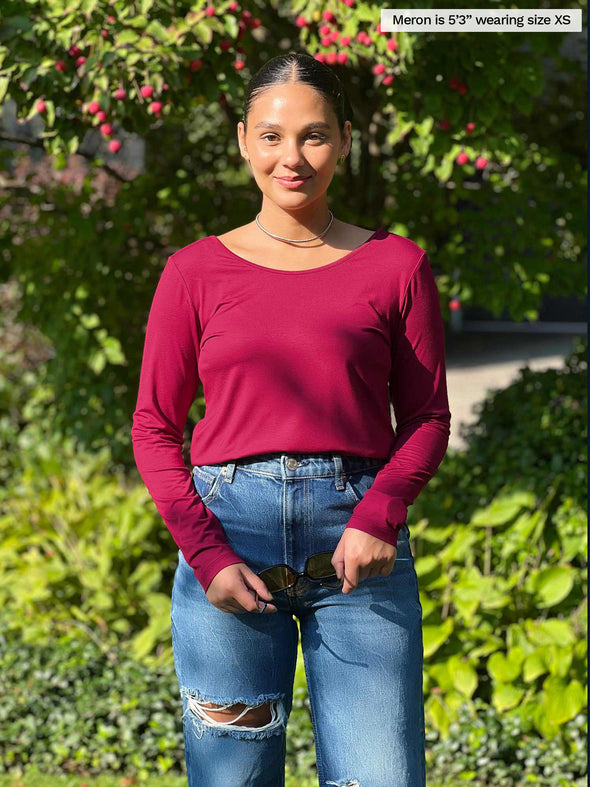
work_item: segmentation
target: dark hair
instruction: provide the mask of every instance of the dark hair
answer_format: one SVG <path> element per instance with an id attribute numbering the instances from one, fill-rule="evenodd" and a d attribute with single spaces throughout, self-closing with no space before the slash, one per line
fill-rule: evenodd
<path id="1" fill-rule="evenodd" d="M 353 113 L 352 107 L 341 83 L 334 70 L 327 65 L 317 60 L 309 54 L 296 52 L 292 50 L 287 54 L 276 56 L 265 63 L 250 80 L 246 88 L 242 121 L 246 130 L 247 124 L 247 118 L 253 103 L 260 92 L 277 84 L 300 82 L 311 86 L 321 94 L 333 110 L 337 118 L 340 131 L 343 132 L 345 122 L 352 119 Z"/>

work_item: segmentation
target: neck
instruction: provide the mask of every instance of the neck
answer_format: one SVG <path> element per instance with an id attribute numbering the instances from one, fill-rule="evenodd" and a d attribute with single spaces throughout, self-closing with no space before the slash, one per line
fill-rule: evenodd
<path id="1" fill-rule="evenodd" d="M 297 211 L 288 212 L 279 208 L 275 205 L 267 205 L 263 203 L 258 219 L 260 223 L 267 231 L 280 236 L 293 239 L 306 239 L 319 234 L 325 230 L 331 219 L 327 203 L 321 206 L 313 205 Z M 334 218 L 333 227 L 336 220 Z"/>

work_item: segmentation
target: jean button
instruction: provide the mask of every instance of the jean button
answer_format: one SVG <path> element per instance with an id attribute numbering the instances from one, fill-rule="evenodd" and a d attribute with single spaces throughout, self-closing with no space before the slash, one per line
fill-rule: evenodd
<path id="1" fill-rule="evenodd" d="M 298 467 L 298 463 L 296 459 L 291 457 L 290 459 L 289 457 L 286 464 L 288 469 L 293 470 L 294 470 Z"/>

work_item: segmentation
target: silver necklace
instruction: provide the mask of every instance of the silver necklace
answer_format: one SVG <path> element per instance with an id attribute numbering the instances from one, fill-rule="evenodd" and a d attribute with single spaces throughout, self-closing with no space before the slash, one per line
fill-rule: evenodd
<path id="1" fill-rule="evenodd" d="M 259 228 L 268 235 L 276 239 L 295 243 L 300 242 L 306 242 L 323 237 L 328 231 L 333 223 L 334 217 L 331 211 L 329 209 L 330 217 L 331 217 L 327 227 L 322 233 L 313 237 L 306 239 L 290 239 L 286 238 L 273 234 L 269 232 L 261 225 L 259 221 L 259 217 L 260 213 L 256 215 L 256 222 Z"/>

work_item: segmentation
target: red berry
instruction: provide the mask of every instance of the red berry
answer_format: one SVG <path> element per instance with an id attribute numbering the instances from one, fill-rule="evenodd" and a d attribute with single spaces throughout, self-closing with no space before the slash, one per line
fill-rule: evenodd
<path id="1" fill-rule="evenodd" d="M 473 122 L 468 122 L 465 127 L 466 132 L 467 134 L 471 134 L 473 131 L 475 127 L 475 123 Z"/>
<path id="2" fill-rule="evenodd" d="M 324 63 L 325 61 L 325 54 L 321 53 L 316 53 L 314 56 L 314 58 L 320 62 Z"/>
<path id="3" fill-rule="evenodd" d="M 65 71 L 66 69 L 66 65 L 65 61 L 61 60 L 58 60 L 55 65 L 55 69 L 59 71 Z"/>
<path id="4" fill-rule="evenodd" d="M 479 169 L 483 169 L 487 166 L 488 162 L 488 161 L 485 157 L 481 157 L 481 156 L 476 159 L 475 164 L 476 168 Z"/>
<path id="5" fill-rule="evenodd" d="M 389 51 L 396 51 L 398 47 L 398 44 L 395 38 L 391 38 L 387 40 L 386 46 Z"/>
<path id="6" fill-rule="evenodd" d="M 101 34 L 104 39 L 108 38 L 109 34 L 107 30 L 105 29 L 101 29 Z"/>
<path id="7" fill-rule="evenodd" d="M 122 88 L 118 88 L 120 89 L 115 90 L 113 94 L 113 97 L 118 100 L 125 100 L 127 96 L 127 95 L 126 91 Z"/>
<path id="8" fill-rule="evenodd" d="M 261 26 L 262 24 L 262 20 L 258 18 L 255 18 L 250 21 L 249 26 L 251 29 L 255 29 Z"/>
<path id="9" fill-rule="evenodd" d="M 382 63 L 378 63 L 372 67 L 372 73 L 376 75 L 378 75 L 384 73 L 386 69 L 385 65 Z"/>
<path id="10" fill-rule="evenodd" d="M 169 90 L 169 85 L 166 83 L 164 83 L 162 87 L 163 90 Z"/>
<path id="11" fill-rule="evenodd" d="M 340 46 L 349 46 L 350 42 L 351 44 L 351 40 L 350 36 L 342 36 L 340 39 Z"/>
<path id="12" fill-rule="evenodd" d="M 248 10 L 243 10 L 242 15 L 242 19 L 247 20 L 251 18 L 252 17 L 252 13 Z"/>
<path id="13" fill-rule="evenodd" d="M 234 11 L 238 10 L 239 4 L 233 0 L 232 1 L 228 6 L 228 10 L 233 12 Z"/>
<path id="14" fill-rule="evenodd" d="M 216 12 L 216 10 L 214 6 L 207 6 L 206 10 L 205 8 L 205 12 L 209 17 L 215 16 Z"/>
<path id="15" fill-rule="evenodd" d="M 329 36 L 332 42 L 333 43 L 337 42 L 338 39 L 340 35 L 340 31 L 336 30 L 334 30 Z"/>
<path id="16" fill-rule="evenodd" d="M 445 131 L 449 130 L 451 126 L 450 122 L 446 119 L 442 119 L 439 124 L 441 129 Z"/>
<path id="17" fill-rule="evenodd" d="M 461 308 L 461 303 L 459 299 L 460 298 L 454 297 L 449 301 L 449 309 L 452 311 L 459 311 Z"/>
<path id="18" fill-rule="evenodd" d="M 346 63 L 348 59 L 348 54 L 344 52 L 340 52 L 337 56 L 337 62 L 342 65 Z"/>
<path id="19" fill-rule="evenodd" d="M 462 165 L 468 162 L 469 160 L 468 154 L 464 152 L 460 152 L 457 156 L 456 159 L 456 163 L 460 165 Z"/>
<path id="20" fill-rule="evenodd" d="M 81 56 L 77 58 L 75 62 L 76 67 L 80 67 L 82 65 L 86 62 L 86 57 L 82 56 Z"/>
<path id="21" fill-rule="evenodd" d="M 325 47 L 329 47 L 332 43 L 331 37 L 329 36 L 325 36 L 320 39 L 321 46 Z"/>
<path id="22" fill-rule="evenodd" d="M 300 27 L 301 28 L 305 27 L 309 24 L 308 23 L 305 17 L 301 15 L 297 16 L 297 17 L 295 21 L 296 26 Z"/>
<path id="23" fill-rule="evenodd" d="M 100 129 L 101 133 L 105 136 L 109 136 L 112 132 L 112 125 L 109 123 L 103 123 L 100 127 Z"/>
<path id="24" fill-rule="evenodd" d="M 162 107 L 162 102 L 156 101 L 154 101 L 149 106 L 149 108 L 154 114 L 159 113 Z"/>
<path id="25" fill-rule="evenodd" d="M 92 114 L 96 114 L 100 109 L 100 105 L 98 101 L 93 101 L 89 103 L 88 108 L 88 112 Z"/>
<path id="26" fill-rule="evenodd" d="M 388 85 L 394 82 L 395 77 L 393 74 L 389 74 L 385 76 L 384 76 L 382 81 L 384 85 Z"/>
<path id="27" fill-rule="evenodd" d="M 35 106 L 38 112 L 41 113 L 45 112 L 46 108 L 46 104 L 45 104 L 44 100 L 41 99 L 37 101 Z"/>
<path id="28" fill-rule="evenodd" d="M 110 151 L 114 153 L 118 152 L 123 144 L 118 140 L 111 140 L 108 145 Z"/>
<path id="29" fill-rule="evenodd" d="M 141 95 L 145 98 L 150 98 L 153 94 L 153 87 L 148 85 L 145 85 L 140 88 Z"/>
<path id="30" fill-rule="evenodd" d="M 450 88 L 454 90 L 458 89 L 459 85 L 461 84 L 459 80 L 455 78 L 451 78 L 448 82 Z"/>
<path id="31" fill-rule="evenodd" d="M 319 34 L 323 36 L 327 36 L 328 35 L 332 32 L 332 28 L 328 25 L 322 25 L 318 30 Z"/>
<path id="32" fill-rule="evenodd" d="M 232 43 L 233 42 L 228 39 L 222 39 L 220 42 L 220 47 L 222 51 L 226 51 L 230 49 L 232 47 Z"/>
<path id="33" fill-rule="evenodd" d="M 200 69 L 202 65 L 202 60 L 200 59 L 195 59 L 191 61 L 190 60 L 189 67 L 191 71 L 196 71 Z"/>
<path id="34" fill-rule="evenodd" d="M 468 92 L 468 88 L 466 84 L 460 83 L 457 89 L 460 94 L 462 95 Z"/>
<path id="35" fill-rule="evenodd" d="M 76 57 L 81 54 L 81 52 L 80 48 L 76 45 L 72 45 L 68 50 L 68 54 L 73 57 Z"/>
<path id="36" fill-rule="evenodd" d="M 117 20 L 116 19 L 113 15 L 107 17 L 107 22 L 112 23 L 113 23 Z"/>
<path id="37" fill-rule="evenodd" d="M 331 11 L 327 10 L 322 13 L 322 19 L 326 21 L 334 23 L 337 21 L 335 16 Z"/>
<path id="38" fill-rule="evenodd" d="M 96 119 L 101 122 L 105 121 L 107 119 L 107 115 L 105 111 L 101 110 L 99 110 L 96 114 Z"/>
<path id="39" fill-rule="evenodd" d="M 326 63 L 330 64 L 331 65 L 335 64 L 337 61 L 337 53 L 333 51 L 332 51 L 326 54 Z"/>
<path id="40" fill-rule="evenodd" d="M 242 60 L 236 60 L 234 63 L 234 67 L 237 71 L 242 70 L 245 66 L 245 62 Z"/>

